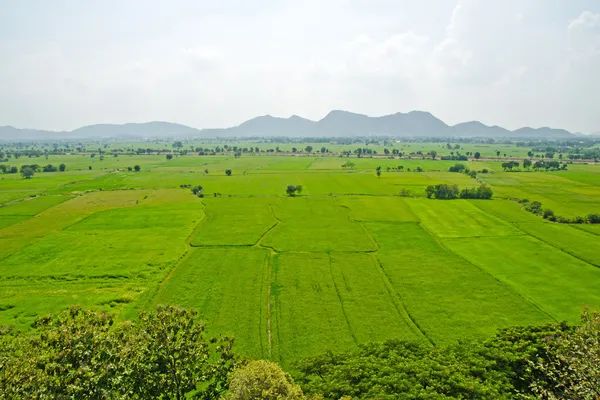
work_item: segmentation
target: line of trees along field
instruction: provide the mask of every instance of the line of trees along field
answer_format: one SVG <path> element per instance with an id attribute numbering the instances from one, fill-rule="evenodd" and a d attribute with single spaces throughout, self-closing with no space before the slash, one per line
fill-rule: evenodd
<path id="1" fill-rule="evenodd" d="M 330 353 L 300 361 L 291 368 L 291 376 L 273 362 L 246 360 L 235 355 L 233 339 L 228 337 L 207 337 L 196 312 L 170 306 L 159 306 L 154 312 L 141 314 L 139 319 L 118 323 L 108 314 L 73 307 L 57 315 L 40 318 L 34 323 L 34 333 L 16 333 L 7 328 L 0 329 L 0 398 L 5 399 L 226 399 L 235 400 L 268 399 L 482 399 L 598 399 L 600 394 L 600 313 L 585 311 L 579 326 L 558 323 L 505 329 L 492 338 L 442 347 L 396 340 L 361 345 L 356 350 L 338 354 Z"/>

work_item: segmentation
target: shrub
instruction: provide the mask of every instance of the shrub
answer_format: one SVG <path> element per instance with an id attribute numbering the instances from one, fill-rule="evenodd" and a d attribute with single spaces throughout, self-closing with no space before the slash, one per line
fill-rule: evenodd
<path id="1" fill-rule="evenodd" d="M 554 213 L 553 211 L 549 209 L 545 209 L 543 212 L 542 217 L 545 219 L 549 219 L 550 217 L 554 217 Z"/>
<path id="2" fill-rule="evenodd" d="M 589 214 L 587 217 L 588 222 L 591 224 L 599 224 L 600 222 L 600 214 Z"/>
<path id="3" fill-rule="evenodd" d="M 246 365 L 233 371 L 229 380 L 229 393 L 223 398 L 226 400 L 252 400 L 256 399 L 273 400 L 300 400 L 305 398 L 299 386 L 294 383 L 291 377 L 287 374 L 275 363 L 265 360 L 258 360 L 256 361 L 251 361 Z"/>
<path id="4" fill-rule="evenodd" d="M 463 172 L 466 168 L 466 166 L 464 164 L 458 163 L 449 168 L 449 172 Z"/>

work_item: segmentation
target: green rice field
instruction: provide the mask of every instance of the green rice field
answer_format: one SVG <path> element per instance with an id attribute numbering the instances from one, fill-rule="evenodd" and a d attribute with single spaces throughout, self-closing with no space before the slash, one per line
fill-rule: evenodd
<path id="1" fill-rule="evenodd" d="M 101 160 L 84 155 L 51 155 L 37 164 L 66 164 L 66 172 L 38 172 L 29 180 L 18 174 L 0 174 L 0 324 L 27 330 L 38 316 L 59 311 L 71 304 L 109 310 L 124 320 L 162 303 L 197 309 L 209 333 L 235 336 L 237 351 L 245 356 L 272 359 L 287 366 L 304 357 L 353 348 L 362 343 L 397 338 L 438 345 L 491 336 L 498 328 L 555 321 L 577 322 L 584 307 L 600 307 L 600 225 L 558 224 L 524 210 L 514 199 L 537 201 L 557 215 L 570 218 L 600 212 L 600 165 L 572 164 L 567 171 L 507 172 L 492 158 L 498 150 L 523 158 L 525 150 L 507 145 L 466 145 L 491 158 L 464 162 L 473 170 L 489 169 L 475 178 L 447 171 L 456 161 L 377 158 L 353 158 L 354 168 L 342 168 L 347 158 L 333 155 L 305 155 L 179 156 L 167 161 L 164 155 L 121 155 Z M 492 200 L 436 200 L 425 197 L 426 186 L 446 183 L 469 189 L 487 183 L 495 193 Z M 442 149 L 444 144 L 405 143 L 407 151 Z M 198 198 L 184 185 L 203 185 L 204 198 Z M 287 185 L 303 185 L 301 195 L 286 196 Z M 24 156 L 10 163 L 17 166 L 33 162 Z M 344 145 L 333 145 L 331 151 L 344 151 Z M 139 164 L 140 172 L 127 169 Z"/>

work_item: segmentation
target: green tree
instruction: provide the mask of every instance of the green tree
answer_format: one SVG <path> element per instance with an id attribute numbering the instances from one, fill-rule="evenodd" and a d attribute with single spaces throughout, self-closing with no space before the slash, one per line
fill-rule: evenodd
<path id="1" fill-rule="evenodd" d="M 300 387 L 276 364 L 272 362 L 264 360 L 258 360 L 256 361 L 251 361 L 247 364 L 235 370 L 231 375 L 229 382 L 229 391 L 224 400 L 303 400 L 304 396 Z"/>
<path id="2" fill-rule="evenodd" d="M 296 191 L 298 195 L 300 195 L 303 189 L 303 186 L 301 185 L 296 185 Z"/>
<path id="3" fill-rule="evenodd" d="M 573 334 L 556 336 L 547 339 L 543 355 L 537 362 L 530 362 L 530 366 L 534 371 L 535 377 L 530 387 L 532 391 L 541 398 L 552 400 L 570 399 L 574 400 L 587 399 L 600 399 L 600 313 L 587 310 L 582 315 L 582 325 L 577 328 Z"/>
<path id="4" fill-rule="evenodd" d="M 286 193 L 287 195 L 292 197 L 295 196 L 297 189 L 298 188 L 294 185 L 288 185 L 286 189 Z"/>
<path id="5" fill-rule="evenodd" d="M 227 176 L 231 176 L 232 175 L 232 171 L 231 169 L 227 169 L 226 168 L 225 173 Z"/>
<path id="6" fill-rule="evenodd" d="M 195 398 L 216 399 L 226 388 L 227 375 L 234 368 L 234 358 L 232 352 L 233 340 L 227 337 L 205 340 L 204 335 L 204 326 L 198 322 L 198 316 L 196 312 L 170 306 L 159 306 L 155 312 L 141 314 L 139 324 L 130 338 L 131 353 L 128 358 L 128 366 L 131 370 L 132 394 L 139 398 L 158 398 L 185 399 L 187 394 L 194 393 Z"/>
<path id="7" fill-rule="evenodd" d="M 173 154 L 167 154 L 166 157 L 167 160 L 171 160 L 173 158 Z"/>
<path id="8" fill-rule="evenodd" d="M 431 151 L 430 152 L 431 157 L 434 161 L 435 160 L 437 155 L 437 151 L 433 150 Z"/>
<path id="9" fill-rule="evenodd" d="M 524 159 L 523 162 L 523 168 L 527 168 L 527 169 L 531 167 L 532 163 L 529 159 Z"/>
<path id="10" fill-rule="evenodd" d="M 313 149 L 313 147 L 311 146 L 307 146 L 306 145 L 305 150 L 307 153 L 311 153 Z"/>
<path id="11" fill-rule="evenodd" d="M 66 170 L 66 166 L 63 162 L 63 164 L 60 164 L 59 167 L 59 171 L 64 172 Z"/>
<path id="12" fill-rule="evenodd" d="M 474 157 L 477 161 L 481 156 L 480 152 L 476 152 L 474 153 Z"/>
<path id="13" fill-rule="evenodd" d="M 198 185 L 191 188 L 192 193 L 197 196 L 202 198 L 203 197 L 204 197 L 203 191 L 203 187 L 202 185 Z"/>
<path id="14" fill-rule="evenodd" d="M 136 165 L 135 164 L 134 169 L 135 172 L 139 172 L 141 169 L 142 168 L 138 165 Z"/>
<path id="15" fill-rule="evenodd" d="M 33 177 L 35 172 L 34 173 L 34 169 L 28 166 L 29 167 L 26 167 L 21 170 L 21 174 L 25 179 L 29 179 Z"/>
<path id="16" fill-rule="evenodd" d="M 33 337 L 26 335 L 17 336 L 0 333 L 0 397 L 15 398 L 64 399 L 108 399 L 141 398 L 183 399 L 187 398 L 218 399 L 227 388 L 227 376 L 236 365 L 232 350 L 233 340 L 226 337 L 204 338 L 204 326 L 198 322 L 198 316 L 196 312 L 168 306 L 159 306 L 154 312 L 142 314 L 138 320 L 126 322 L 117 325 L 113 317 L 107 314 L 74 307 L 55 316 L 42 317 L 36 320 Z"/>

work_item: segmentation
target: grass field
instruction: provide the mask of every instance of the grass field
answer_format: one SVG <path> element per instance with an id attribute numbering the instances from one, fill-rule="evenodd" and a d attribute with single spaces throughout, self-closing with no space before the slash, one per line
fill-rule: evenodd
<path id="1" fill-rule="evenodd" d="M 0 182 L 0 323 L 26 330 L 38 315 L 58 311 L 71 304 L 109 310 L 124 319 L 165 303 L 197 309 L 210 334 L 234 335 L 238 352 L 246 356 L 273 359 L 285 364 L 329 350 L 346 350 L 366 342 L 397 338 L 437 345 L 492 335 L 498 328 L 557 320 L 577 321 L 583 306 L 600 307 L 600 226 L 587 224 L 569 225 L 551 223 L 524 210 L 513 198 L 537 200 L 560 216 L 572 217 L 600 211 L 600 165 L 570 165 L 567 172 L 504 172 L 495 151 L 522 157 L 524 149 L 511 145 L 463 145 L 464 151 L 479 151 L 489 159 L 465 162 L 474 170 L 489 169 L 476 180 L 464 174 L 445 172 L 457 162 L 426 159 L 352 158 L 354 168 L 342 168 L 348 157 L 301 155 L 208 156 L 188 155 L 166 160 L 164 155 L 90 157 L 82 155 L 51 156 L 37 164 L 67 164 L 66 172 L 38 173 L 30 180 L 16 174 L 2 174 Z M 425 187 L 442 183 L 473 187 L 485 181 L 494 191 L 494 200 L 434 200 L 425 198 Z M 436 150 L 444 155 L 445 143 L 397 143 L 393 147 L 409 152 Z M 203 185 L 205 197 L 200 199 L 180 185 Z M 288 184 L 303 185 L 301 196 L 289 197 L 284 192 Z M 337 152 L 358 145 L 331 145 Z M 129 145 L 136 147 L 164 146 L 149 142 Z M 33 160 L 21 157 L 12 164 L 29 164 Z M 262 149 L 278 144 L 251 142 Z M 281 143 L 281 152 L 299 144 Z M 139 164 L 140 172 L 127 170 Z M 374 171 L 381 166 L 381 177 Z"/>

